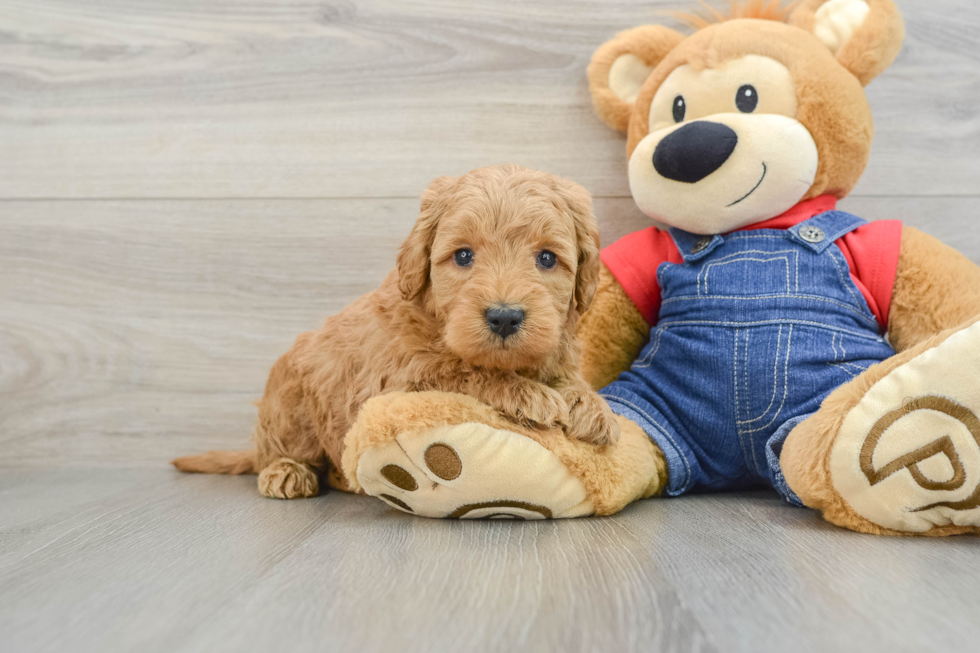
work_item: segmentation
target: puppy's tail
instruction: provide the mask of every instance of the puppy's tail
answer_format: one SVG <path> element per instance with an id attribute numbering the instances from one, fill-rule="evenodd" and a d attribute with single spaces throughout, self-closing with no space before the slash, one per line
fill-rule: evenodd
<path id="1" fill-rule="evenodd" d="M 171 462 L 179 471 L 191 473 L 224 474 L 257 474 L 256 450 L 251 449 L 246 451 L 210 451 L 200 455 L 178 457 Z"/>

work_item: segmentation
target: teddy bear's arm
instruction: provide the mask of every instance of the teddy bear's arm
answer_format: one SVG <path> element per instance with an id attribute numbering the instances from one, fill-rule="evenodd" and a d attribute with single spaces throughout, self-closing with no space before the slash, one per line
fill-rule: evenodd
<path id="1" fill-rule="evenodd" d="M 959 326 L 980 314 L 980 268 L 961 253 L 917 229 L 905 225 L 902 232 L 901 248 L 889 317 L 889 339 L 896 351 L 901 352 L 944 330 Z"/>
<path id="2" fill-rule="evenodd" d="M 581 365 L 582 375 L 592 387 L 598 389 L 615 380 L 620 373 L 628 369 L 649 339 L 650 327 L 605 264 L 601 266 L 599 282 L 592 305 L 582 316 L 578 329 L 578 338 L 582 348 Z"/>

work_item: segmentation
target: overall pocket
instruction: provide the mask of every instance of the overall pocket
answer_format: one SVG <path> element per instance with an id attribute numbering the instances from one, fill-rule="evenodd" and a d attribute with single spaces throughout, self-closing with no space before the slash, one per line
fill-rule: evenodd
<path id="1" fill-rule="evenodd" d="M 720 257 L 705 264 L 697 276 L 697 295 L 702 297 L 711 296 L 741 296 L 746 294 L 746 289 L 751 289 L 750 296 L 784 296 L 799 293 L 800 267 L 800 252 L 792 249 L 773 251 L 747 250 Z"/>
<path id="2" fill-rule="evenodd" d="M 769 430 L 778 425 L 780 416 L 785 409 L 790 392 L 790 362 L 793 346 L 794 324 L 780 324 L 768 326 L 734 329 L 733 381 L 735 392 L 735 410 L 736 424 L 740 434 L 750 434 Z"/>

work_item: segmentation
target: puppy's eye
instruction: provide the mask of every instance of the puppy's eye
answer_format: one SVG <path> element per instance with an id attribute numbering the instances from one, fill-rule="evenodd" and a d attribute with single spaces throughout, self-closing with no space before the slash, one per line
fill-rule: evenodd
<path id="1" fill-rule="evenodd" d="M 457 265 L 461 267 L 467 267 L 472 264 L 474 255 L 472 250 L 468 248 L 462 248 L 454 252 L 454 259 Z"/>
<path id="2" fill-rule="evenodd" d="M 756 109 L 758 102 L 758 94 L 755 88 L 751 85 L 743 85 L 737 91 L 735 100 L 736 106 L 741 113 L 751 113 Z"/>
<path id="3" fill-rule="evenodd" d="M 542 250 L 537 257 L 536 262 L 539 267 L 546 269 L 552 269 L 557 263 L 557 256 L 552 252 L 548 250 Z"/>
<path id="4" fill-rule="evenodd" d="M 684 97 L 679 95 L 674 98 L 672 109 L 673 117 L 676 123 L 682 122 L 684 120 L 686 112 L 686 103 Z"/>

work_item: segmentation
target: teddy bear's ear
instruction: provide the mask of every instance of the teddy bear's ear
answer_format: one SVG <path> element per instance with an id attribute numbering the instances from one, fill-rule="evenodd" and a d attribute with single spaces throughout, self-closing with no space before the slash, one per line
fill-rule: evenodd
<path id="1" fill-rule="evenodd" d="M 644 82 L 655 67 L 684 37 L 680 33 L 660 25 L 646 25 L 622 32 L 596 50 L 588 68 L 588 76 L 594 107 L 598 116 L 610 127 L 622 131 L 627 129 L 633 105 Z"/>
<path id="2" fill-rule="evenodd" d="M 866 85 L 892 63 L 900 51 L 905 32 L 902 17 L 892 0 L 804 0 L 792 13 L 790 23 L 813 34 L 831 50 L 842 65 L 858 78 L 862 85 Z"/>

